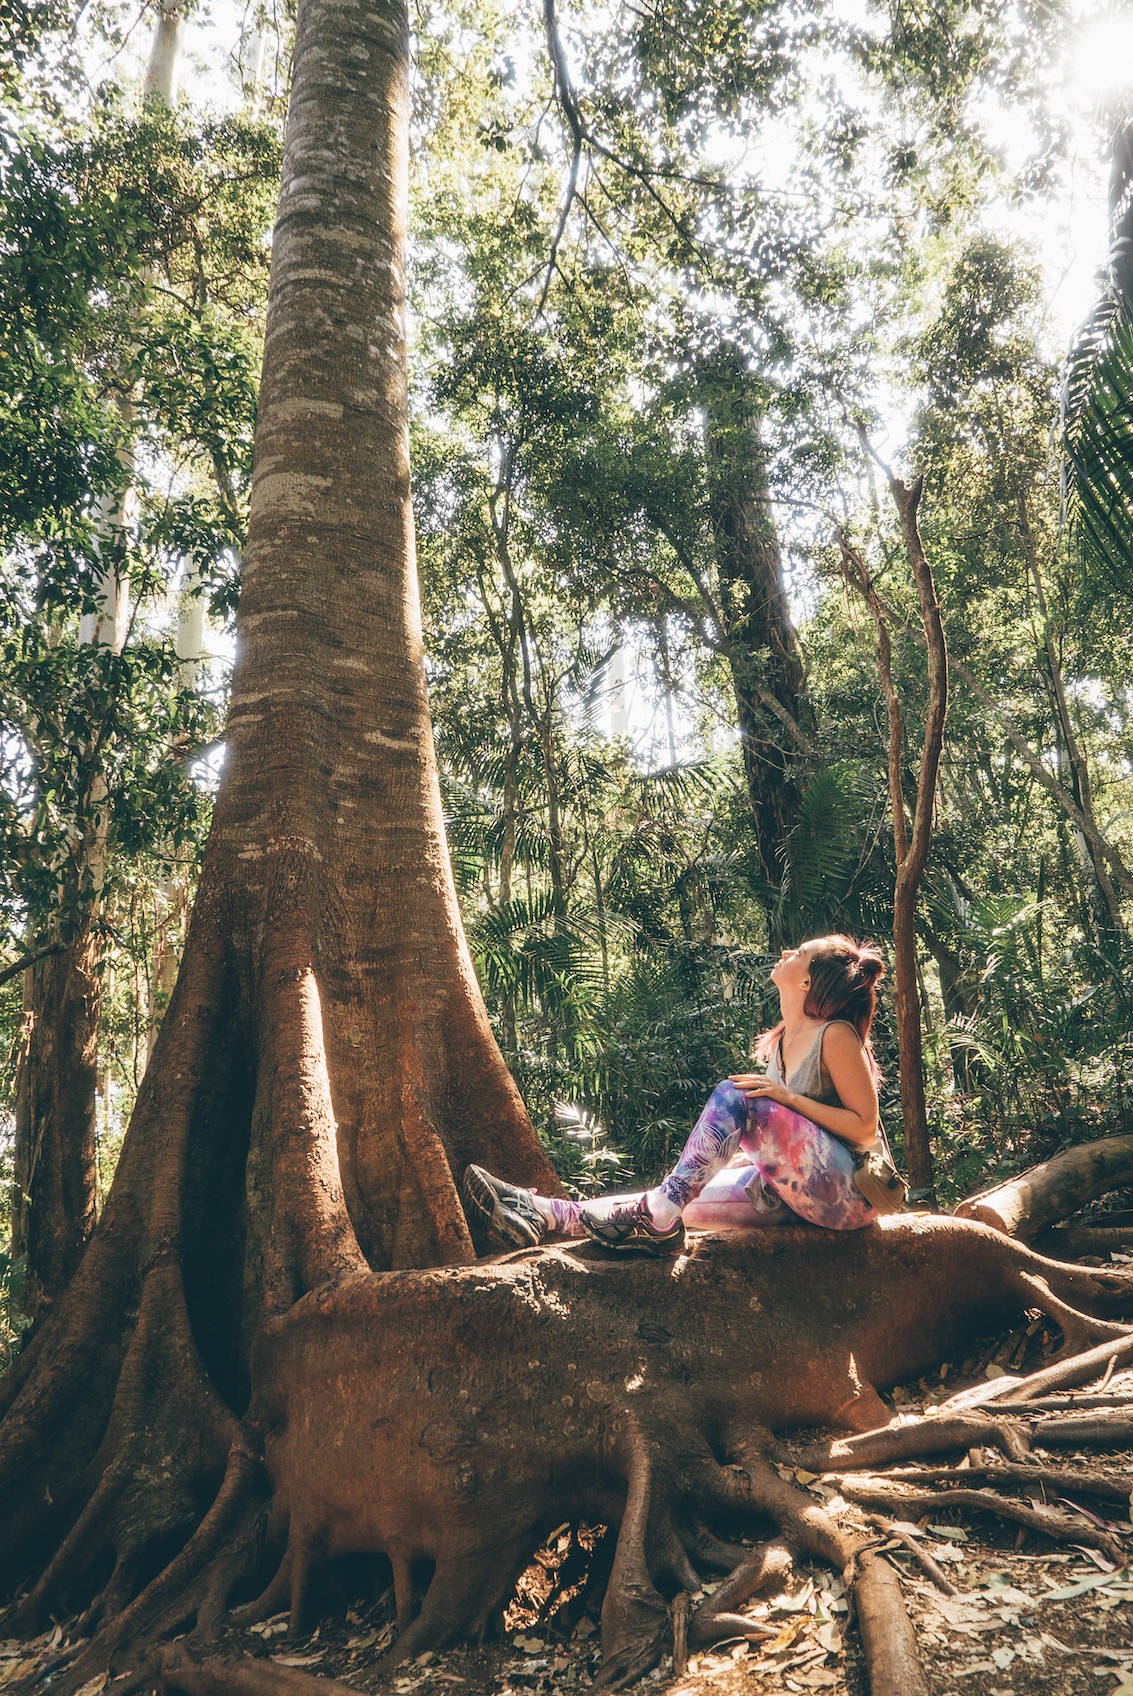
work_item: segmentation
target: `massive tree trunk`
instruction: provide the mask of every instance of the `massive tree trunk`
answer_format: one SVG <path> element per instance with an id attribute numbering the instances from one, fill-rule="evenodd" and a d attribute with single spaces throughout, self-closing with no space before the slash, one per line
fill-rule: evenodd
<path id="1" fill-rule="evenodd" d="M 710 509 L 727 655 L 733 684 L 744 769 L 763 877 L 776 887 L 782 878 L 784 846 L 796 815 L 800 770 L 812 728 L 801 658 L 788 607 L 781 554 L 771 512 L 750 373 L 736 350 L 722 349 L 703 372 L 700 395 L 704 409 Z"/>
<path id="2" fill-rule="evenodd" d="M 279 217 L 275 235 L 252 501 L 225 766 L 180 976 L 153 1053 L 104 1216 L 72 1284 L 0 1388 L 0 1475 L 8 1516 L 0 1572 L 8 1588 L 40 1572 L 29 1610 L 81 1601 L 104 1583 L 98 1609 L 112 1613 L 192 1534 L 229 1463 L 248 1386 L 248 1343 L 265 1319 L 335 1273 L 470 1261 L 475 1253 L 456 1190 L 462 1168 L 473 1157 L 552 1190 L 556 1183 L 492 1037 L 462 932 L 446 852 L 424 679 L 410 504 L 403 327 L 407 130 L 407 22 L 403 5 L 310 0 L 300 10 Z"/>

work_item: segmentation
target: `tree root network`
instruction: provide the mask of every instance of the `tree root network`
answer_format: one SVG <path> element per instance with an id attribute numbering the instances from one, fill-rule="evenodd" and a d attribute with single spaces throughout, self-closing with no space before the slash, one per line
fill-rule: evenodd
<path id="1" fill-rule="evenodd" d="M 901 1219 L 843 1237 L 804 1229 L 700 1240 L 675 1263 L 613 1261 L 590 1248 L 554 1249 L 438 1272 L 346 1276 L 305 1296 L 261 1334 L 253 1359 L 254 1397 L 212 1498 L 179 1548 L 142 1581 L 117 1549 L 91 1621 L 102 1620 L 91 1643 L 58 1657 L 50 1688 L 67 1696 L 112 1666 L 132 1665 L 149 1688 L 272 1696 L 325 1696 L 341 1688 L 295 1669 L 209 1649 L 225 1619 L 246 1626 L 286 1609 L 293 1634 L 303 1631 L 323 1568 L 342 1557 L 377 1556 L 392 1579 L 398 1625 L 386 1666 L 492 1630 L 535 1550 L 553 1526 L 609 1525 L 607 1537 L 570 1539 L 548 1601 L 554 1628 L 568 1628 L 601 1597 L 601 1688 L 625 1688 L 673 1652 L 675 1663 L 724 1638 L 766 1638 L 769 1627 L 741 1611 L 756 1596 L 781 1589 L 800 1559 L 824 1563 L 843 1579 L 875 1696 L 918 1696 L 927 1689 L 898 1577 L 884 1547 L 910 1548 L 900 1522 L 929 1513 L 994 1515 L 1044 1539 L 1087 1545 L 1116 1560 L 1121 1530 L 1095 1508 L 1124 1499 L 1127 1482 L 1047 1463 L 1047 1447 L 1118 1446 L 1130 1429 L 1122 1403 L 1075 1413 L 1069 1385 L 1096 1401 L 1133 1355 L 1133 1333 L 1115 1316 L 1133 1312 L 1133 1279 L 1048 1262 L 978 1223 Z M 894 1419 L 878 1392 L 961 1355 L 992 1320 L 1006 1324 L 1037 1308 L 1062 1331 L 1063 1359 L 941 1404 L 924 1417 Z M 16 1606 L 18 1620 L 53 1612 L 49 1570 Z M 792 1449 L 771 1435 L 802 1424 L 850 1434 Z M 124 1563 L 134 1575 L 133 1592 L 111 1593 Z M 726 1576 L 698 1606 L 704 1573 Z M 917 1552 L 919 1566 L 944 1590 L 948 1580 Z M 161 1640 L 188 1628 L 190 1636 L 163 1650 Z M 827 1488 L 825 1501 L 805 1486 L 816 1476 Z M 88 1536 L 89 1502 L 74 1521 Z"/>

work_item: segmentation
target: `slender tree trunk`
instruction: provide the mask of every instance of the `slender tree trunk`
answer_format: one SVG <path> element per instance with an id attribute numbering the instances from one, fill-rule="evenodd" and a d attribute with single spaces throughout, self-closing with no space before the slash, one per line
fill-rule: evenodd
<path id="1" fill-rule="evenodd" d="M 517 769 L 519 750 L 516 727 L 513 723 L 511 744 L 506 765 L 502 797 L 502 825 L 497 900 L 502 909 L 512 901 L 512 882 L 517 836 L 518 786 Z M 500 1019 L 503 1044 L 506 1054 L 515 1055 L 517 1046 L 516 1003 L 510 990 L 503 989 L 500 999 Z"/>
<path id="2" fill-rule="evenodd" d="M 673 704 L 674 688 L 668 638 L 668 625 L 666 617 L 663 613 L 656 623 L 658 651 L 658 680 L 660 684 L 666 726 L 667 752 L 670 765 L 675 767 L 677 763 L 677 748 Z"/>
<path id="3" fill-rule="evenodd" d="M 520 691 L 518 657 L 522 656 L 525 697 L 530 698 L 530 669 L 522 598 L 509 559 L 507 534 L 510 497 L 507 481 L 512 460 L 505 453 L 501 482 L 489 504 L 499 563 L 504 576 L 508 609 L 506 619 L 496 606 L 483 577 L 478 573 L 480 602 L 499 654 L 501 670 L 500 705 L 507 723 L 509 741 L 501 800 L 501 829 L 497 905 L 503 909 L 512 901 L 520 800 L 519 773 L 524 736 L 524 706 Z M 505 989 L 500 997 L 500 1019 L 505 1052 L 515 1054 L 517 1045 L 515 997 Z"/>
<path id="4" fill-rule="evenodd" d="M 981 704 L 1002 729 L 1006 743 L 1019 756 L 1041 788 L 1048 794 L 1075 833 L 1088 845 L 1090 858 L 1104 866 L 1114 887 L 1127 897 L 1133 898 L 1133 873 L 1112 841 L 1102 834 L 1093 817 L 1086 815 L 1060 778 L 1030 745 L 993 691 L 986 688 L 963 661 L 949 656 L 949 670 Z M 908 623 L 879 597 L 879 601 L 889 622 L 923 644 L 926 640 L 924 629 Z M 1068 868 L 1067 881 L 1074 881 Z"/>
<path id="5" fill-rule="evenodd" d="M 1088 879 L 1088 894 L 1095 918 L 1104 927 L 1119 931 L 1122 927 L 1119 899 L 1099 846 L 1100 838 L 1095 812 L 1089 766 L 1071 717 L 1037 548 L 1023 491 L 1016 485 L 1016 504 L 1021 542 L 1036 600 L 1039 624 L 1038 637 L 1057 734 L 1064 751 L 1070 779 L 1069 788 L 1086 827 L 1076 829 L 1079 860 Z"/>
<path id="6" fill-rule="evenodd" d="M 181 30 L 184 8 L 181 0 L 161 0 L 158 10 L 144 84 L 144 96 L 155 98 L 167 107 L 172 107 L 176 99 Z"/>
<path id="7" fill-rule="evenodd" d="M 768 882 L 777 886 L 782 876 L 784 847 L 796 814 L 806 743 L 813 728 L 800 654 L 788 607 L 780 549 L 770 513 L 763 452 L 748 371 L 737 353 L 724 349 L 702 381 L 710 509 L 726 647 L 735 697 L 742 755 L 762 872 Z"/>
<path id="8" fill-rule="evenodd" d="M 15 1097 L 15 1200 L 13 1212 L 13 1254 L 25 1259 L 25 1309 L 37 1317 L 71 1279 L 94 1225 L 96 1190 L 95 1155 L 96 1136 L 98 1007 L 101 993 L 98 940 L 88 931 L 62 951 L 30 967 L 24 975 L 24 1034 L 19 1053 Z"/>
<path id="9" fill-rule="evenodd" d="M 158 910 L 148 976 L 149 992 L 147 1011 L 147 1062 L 152 1053 L 160 1022 L 171 997 L 177 973 L 189 902 L 188 874 L 171 862 L 166 866 L 156 892 Z M 196 570 L 189 564 L 178 597 L 175 647 L 179 688 L 184 692 L 199 688 L 206 659 L 206 629 L 205 602 Z"/>
<path id="10" fill-rule="evenodd" d="M 943 939 L 924 928 L 925 942 L 936 963 L 940 980 L 943 1005 L 946 1019 L 967 1021 L 974 1015 L 977 999 L 974 987 L 965 974 L 962 960 Z M 953 1048 L 952 1065 L 957 1090 L 966 1094 L 979 1087 L 980 1078 L 987 1070 L 970 1049 L 961 1045 Z"/>
<path id="11" fill-rule="evenodd" d="M 13 1235 L 25 1256 L 25 1305 L 33 1317 L 59 1294 L 74 1270 L 94 1223 L 97 1202 L 95 1149 L 98 1081 L 97 1053 L 104 985 L 99 969 L 98 922 L 108 854 L 109 828 L 108 788 L 101 769 L 96 769 L 89 790 L 85 835 L 78 861 L 64 873 L 73 889 L 72 937 L 61 954 L 30 971 L 25 985 L 23 1038 L 15 1092 L 15 1183 L 13 1193 Z M 130 395 L 119 395 L 117 405 L 126 444 L 120 454 L 123 478 L 120 488 L 101 502 L 96 529 L 103 566 L 94 608 L 79 619 L 80 642 L 120 652 L 127 635 L 127 584 L 119 569 L 119 554 L 127 520 L 135 458 L 129 440 L 136 410 Z M 143 96 L 169 106 L 174 99 L 181 16 L 178 7 L 163 6 L 157 17 Z"/>
<path id="12" fill-rule="evenodd" d="M 891 645 L 887 616 L 860 554 L 841 533 L 839 539 L 844 571 L 871 608 L 878 629 L 878 663 L 890 721 L 887 763 L 896 865 L 893 926 L 895 1019 L 897 1028 L 906 1162 L 911 1189 L 928 1201 L 933 1195 L 933 1165 L 927 1125 L 922 1038 L 916 956 L 915 912 L 917 895 L 928 852 L 947 705 L 948 654 L 931 570 L 920 538 L 917 515 L 923 480 L 907 485 L 889 473 L 889 482 L 916 588 L 928 654 L 929 696 L 912 829 L 907 821 L 902 780 L 904 733 L 902 708 L 892 674 Z"/>

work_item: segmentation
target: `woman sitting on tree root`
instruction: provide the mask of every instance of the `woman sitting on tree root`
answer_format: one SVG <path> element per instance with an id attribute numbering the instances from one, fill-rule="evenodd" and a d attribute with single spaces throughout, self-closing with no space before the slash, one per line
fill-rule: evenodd
<path id="1" fill-rule="evenodd" d="M 470 1211 L 497 1237 L 518 1246 L 535 1246 L 551 1233 L 574 1238 L 586 1235 L 609 1250 L 669 1256 L 683 1252 L 686 1225 L 703 1230 L 752 1228 L 800 1219 L 833 1229 L 858 1229 L 879 1217 L 854 1185 L 854 1151 L 880 1146 L 877 1089 L 878 1070 L 869 1038 L 883 962 L 875 948 L 836 934 L 783 951 L 770 975 L 779 993 L 781 1021 L 759 1039 L 754 1052 L 766 1072 L 735 1075 L 717 1086 L 700 1115 L 676 1166 L 658 1187 L 644 1193 L 584 1204 L 511 1186 L 476 1165 L 468 1168 L 463 1186 Z"/>

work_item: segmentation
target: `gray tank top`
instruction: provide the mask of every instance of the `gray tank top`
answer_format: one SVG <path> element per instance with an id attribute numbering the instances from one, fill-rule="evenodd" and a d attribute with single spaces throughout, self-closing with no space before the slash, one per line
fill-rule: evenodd
<path id="1" fill-rule="evenodd" d="M 822 1024 L 816 1032 L 812 1045 L 794 1067 L 789 1076 L 784 1078 L 781 1066 L 781 1038 L 767 1064 L 767 1075 L 796 1093 L 823 1104 L 841 1107 L 843 1104 L 834 1087 L 822 1057 L 823 1038 L 831 1023 L 847 1021 L 829 1020 Z"/>
<path id="2" fill-rule="evenodd" d="M 850 1023 L 842 1020 L 828 1020 L 816 1031 L 813 1043 L 793 1069 L 788 1077 L 784 1080 L 780 1062 L 781 1038 L 767 1064 L 767 1075 L 776 1083 L 785 1083 L 787 1088 L 813 1101 L 837 1107 L 844 1105 L 834 1087 L 822 1057 L 823 1041 L 826 1030 L 834 1023 Z M 856 1149 L 862 1146 L 868 1151 L 882 1148 L 889 1151 L 884 1131 L 879 1124 L 878 1134 L 869 1145 L 846 1145 Z"/>

